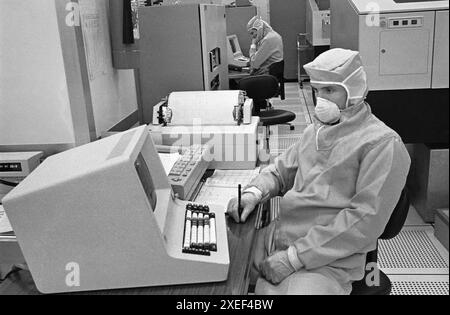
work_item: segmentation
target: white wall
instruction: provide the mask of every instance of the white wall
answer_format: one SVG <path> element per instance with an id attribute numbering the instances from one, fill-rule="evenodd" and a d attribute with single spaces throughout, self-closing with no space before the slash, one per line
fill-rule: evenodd
<path id="1" fill-rule="evenodd" d="M 253 5 L 257 7 L 257 14 L 261 16 L 264 20 L 270 23 L 270 10 L 269 1 L 271 0 L 249 0 Z M 223 0 L 222 3 L 224 5 L 228 5 L 235 2 L 235 0 Z"/>
<path id="2" fill-rule="evenodd" d="M 83 35 L 88 67 L 89 78 L 97 137 L 137 110 L 137 100 L 134 76 L 133 70 L 117 70 L 112 67 L 112 60 L 111 41 L 109 33 L 109 24 L 107 10 L 109 9 L 108 0 L 79 0 L 81 8 Z"/>
<path id="3" fill-rule="evenodd" d="M 66 30 L 58 29 L 58 19 L 65 18 L 58 15 L 54 0 L 36 0 L 30 1 L 0 0 L 0 146 L 16 146 L 66 144 L 74 144 L 79 130 L 75 132 L 74 128 L 81 117 L 72 118 L 73 106 L 81 106 L 79 100 L 84 98 L 78 90 L 76 94 L 69 92 L 77 90 L 67 85 L 67 78 L 77 77 L 78 73 L 87 74 L 92 104 L 87 100 L 87 107 L 91 106 L 94 117 L 84 118 L 95 122 L 95 132 L 98 136 L 137 110 L 137 99 L 133 70 L 115 70 L 112 66 L 111 47 L 107 14 L 108 0 L 80 0 L 80 5 L 87 4 L 82 7 L 82 26 L 88 69 L 84 69 L 84 65 L 72 60 L 75 55 L 65 50 L 65 57 L 71 59 L 69 68 L 64 62 L 61 38 Z M 73 65 L 77 65 L 81 69 L 73 69 Z M 65 7 L 65 0 L 59 0 Z M 74 42 L 70 47 L 76 47 Z M 79 109 L 74 110 L 79 113 Z"/>
<path id="4" fill-rule="evenodd" d="M 74 143 L 74 137 L 65 72 L 57 23 L 56 11 L 54 1 L 43 0 L 33 1 L 1 0 L 0 5 L 0 145 L 43 144 Z"/>
<path id="5" fill-rule="evenodd" d="M 258 16 L 259 14 L 262 18 L 264 20 L 270 24 L 270 8 L 269 1 L 271 0 L 251 0 L 251 1 L 257 8 Z"/>

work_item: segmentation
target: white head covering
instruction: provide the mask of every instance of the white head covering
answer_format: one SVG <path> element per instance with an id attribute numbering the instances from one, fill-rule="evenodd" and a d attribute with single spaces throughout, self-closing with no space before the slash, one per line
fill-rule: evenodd
<path id="1" fill-rule="evenodd" d="M 263 38 L 271 31 L 273 30 L 271 26 L 259 16 L 255 16 L 248 22 L 247 27 L 247 31 L 251 31 L 249 30 L 254 29 L 257 31 L 257 37 L 256 39 L 258 42 Z"/>
<path id="2" fill-rule="evenodd" d="M 309 75 L 311 84 L 318 85 L 323 85 L 327 86 L 332 85 L 338 85 L 344 87 L 347 92 L 347 102 L 346 107 L 359 104 L 366 98 L 368 91 L 367 76 L 364 70 L 361 58 L 359 52 L 345 49 L 336 48 L 327 51 L 318 56 L 315 60 L 305 65 L 304 68 L 308 75 Z"/>

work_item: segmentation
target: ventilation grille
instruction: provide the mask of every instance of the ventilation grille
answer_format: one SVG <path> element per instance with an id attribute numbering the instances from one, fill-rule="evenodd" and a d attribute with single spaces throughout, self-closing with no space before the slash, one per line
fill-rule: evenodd
<path id="1" fill-rule="evenodd" d="M 392 288 L 391 295 L 449 295 L 449 282 L 447 281 L 393 281 L 392 284 Z"/>
<path id="2" fill-rule="evenodd" d="M 379 243 L 379 255 L 378 260 L 381 268 L 398 269 L 433 269 L 448 268 L 448 260 L 443 257 L 430 238 L 430 233 L 426 230 L 404 230 L 391 240 L 381 240 Z"/>

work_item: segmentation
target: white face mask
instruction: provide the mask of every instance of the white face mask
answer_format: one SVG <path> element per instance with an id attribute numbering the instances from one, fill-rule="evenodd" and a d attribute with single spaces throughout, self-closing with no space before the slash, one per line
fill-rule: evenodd
<path id="1" fill-rule="evenodd" d="M 331 124 L 336 122 L 339 121 L 339 120 L 341 116 L 341 112 L 337 104 L 326 99 L 319 97 L 317 97 L 317 103 L 315 107 L 315 113 L 318 119 L 322 122 L 327 124 Z"/>

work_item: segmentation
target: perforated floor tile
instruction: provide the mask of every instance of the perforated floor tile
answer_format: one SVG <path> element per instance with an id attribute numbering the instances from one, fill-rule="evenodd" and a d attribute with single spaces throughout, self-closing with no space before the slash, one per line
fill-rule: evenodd
<path id="1" fill-rule="evenodd" d="M 288 99 L 282 100 L 271 100 L 272 103 L 274 107 L 281 106 L 290 106 L 288 105 L 296 106 L 301 105 L 305 106 L 306 105 L 303 101 L 303 100 L 297 97 L 297 98 Z"/>
<path id="2" fill-rule="evenodd" d="M 389 277 L 392 283 L 392 288 L 391 295 L 449 295 L 449 279 L 448 275 L 413 275 L 391 275 Z"/>
<path id="3" fill-rule="evenodd" d="M 448 252 L 439 242 L 434 236 L 434 229 L 430 226 L 422 226 L 414 227 L 405 227 L 394 239 L 388 240 L 379 240 L 379 251 L 378 258 L 379 266 L 388 274 L 448 274 L 449 264 L 449 257 Z"/>
<path id="4" fill-rule="evenodd" d="M 297 135 L 301 135 L 309 124 L 308 123 L 304 123 L 300 124 L 295 123 L 291 125 L 294 127 L 294 130 L 291 130 L 291 127 L 287 125 L 279 125 L 278 128 L 278 136 L 282 136 L 293 135 L 291 136 Z"/>
<path id="5" fill-rule="evenodd" d="M 299 86 L 298 82 L 286 82 L 285 85 L 285 91 L 293 90 L 298 91 L 299 87 Z"/>

